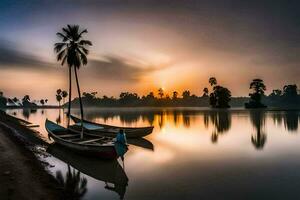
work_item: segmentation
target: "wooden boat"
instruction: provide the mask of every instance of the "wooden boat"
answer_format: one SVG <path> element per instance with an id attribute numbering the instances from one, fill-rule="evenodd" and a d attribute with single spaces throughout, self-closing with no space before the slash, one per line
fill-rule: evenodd
<path id="1" fill-rule="evenodd" d="M 56 144 L 52 144 L 47 148 L 47 152 L 62 161 L 71 166 L 82 173 L 105 183 L 105 189 L 115 191 L 120 197 L 120 199 L 123 199 L 128 185 L 128 178 L 124 170 L 119 163 L 117 159 L 109 160 L 103 160 L 92 157 L 87 158 L 86 156 L 82 156 L 77 154 L 73 152 L 68 149 Z"/>
<path id="2" fill-rule="evenodd" d="M 120 129 L 122 129 L 125 131 L 127 139 L 128 138 L 137 138 L 144 137 L 152 133 L 154 127 L 153 126 L 145 127 L 122 127 L 114 126 L 103 124 L 101 124 L 85 120 L 83 120 L 83 126 L 85 130 L 85 133 L 92 136 L 103 136 L 116 137 L 116 136 Z M 78 118 L 72 115 L 70 115 L 71 119 L 77 124 L 73 125 L 74 128 L 81 126 L 81 119 Z"/>
<path id="3" fill-rule="evenodd" d="M 84 134 L 84 138 L 81 138 L 80 132 L 75 131 L 67 129 L 47 119 L 45 123 L 45 126 L 50 138 L 51 138 L 58 144 L 78 152 L 83 153 L 87 155 L 91 155 L 109 159 L 113 159 L 124 155 L 118 155 L 117 151 L 122 145 L 127 148 L 126 144 L 119 145 L 114 142 L 113 138 L 105 137 L 98 137 L 100 136 L 95 137 Z M 127 151 L 122 151 L 125 152 Z"/>

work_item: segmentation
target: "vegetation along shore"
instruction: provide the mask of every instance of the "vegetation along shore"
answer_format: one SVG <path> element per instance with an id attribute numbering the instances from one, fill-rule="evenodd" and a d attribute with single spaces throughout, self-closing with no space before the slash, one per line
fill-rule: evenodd
<path id="1" fill-rule="evenodd" d="M 262 79 L 253 79 L 249 86 L 250 92 L 248 97 L 232 97 L 231 92 L 228 88 L 217 84 L 217 80 L 215 77 L 211 77 L 208 82 L 210 86 L 203 88 L 203 94 L 199 96 L 193 94 L 188 90 L 183 91 L 181 95 L 176 90 L 170 94 L 167 93 L 160 87 L 157 92 L 150 92 L 146 95 L 141 96 L 133 92 L 121 92 L 118 98 L 111 96 L 101 95 L 96 92 L 83 92 L 81 97 L 82 103 L 85 107 L 202 107 L 223 108 L 236 107 L 257 108 L 266 108 L 266 107 L 277 110 L 283 109 L 299 109 L 300 101 L 300 96 L 298 88 L 296 84 L 285 85 L 282 89 L 275 89 L 269 94 L 265 94 L 266 87 Z M 51 108 L 68 107 L 69 103 L 66 103 L 66 98 L 70 97 L 67 91 L 58 88 L 55 96 L 57 101 L 57 105 L 48 105 L 48 99 L 35 100 L 31 100 L 29 95 L 25 95 L 21 100 L 16 97 L 13 98 L 7 97 L 0 91 L 0 107 L 5 108 Z M 80 103 L 79 98 L 75 98 L 71 101 L 72 106 L 79 107 Z"/>

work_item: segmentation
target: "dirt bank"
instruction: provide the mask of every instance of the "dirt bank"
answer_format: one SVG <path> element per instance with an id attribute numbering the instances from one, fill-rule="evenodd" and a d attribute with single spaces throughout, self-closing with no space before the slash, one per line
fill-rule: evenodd
<path id="1" fill-rule="evenodd" d="M 6 200 L 7 199 L 25 200 L 58 199 L 59 195 L 59 191 L 56 185 L 55 179 L 49 174 L 47 172 L 35 156 L 26 146 L 26 140 L 21 139 L 15 135 L 15 131 L 31 131 L 20 123 L 6 116 L 0 110 L 0 185 L 1 183 L 0 192 L 0 199 Z"/>

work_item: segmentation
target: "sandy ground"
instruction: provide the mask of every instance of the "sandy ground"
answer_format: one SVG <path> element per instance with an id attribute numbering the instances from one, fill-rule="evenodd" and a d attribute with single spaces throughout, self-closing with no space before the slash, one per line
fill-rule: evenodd
<path id="1" fill-rule="evenodd" d="M 25 200 L 59 199 L 59 192 L 56 186 L 56 182 L 54 178 L 46 172 L 40 162 L 36 158 L 32 152 L 25 147 L 23 142 L 20 142 L 17 138 L 13 136 L 9 129 L 2 124 L 10 124 L 8 123 L 0 117 L 0 199 L 3 200 L 21 200 Z"/>

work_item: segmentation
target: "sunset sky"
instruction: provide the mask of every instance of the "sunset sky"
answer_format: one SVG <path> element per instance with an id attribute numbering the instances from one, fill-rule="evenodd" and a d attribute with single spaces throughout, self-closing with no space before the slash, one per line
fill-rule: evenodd
<path id="1" fill-rule="evenodd" d="M 79 74 L 82 91 L 97 91 L 99 95 L 117 96 L 122 91 L 136 92 L 143 95 L 162 86 L 170 95 L 174 89 L 181 93 L 185 88 L 198 95 L 202 94 L 203 87 L 208 86 L 208 80 L 209 76 L 215 76 L 220 84 L 229 88 L 234 96 L 246 96 L 249 92 L 249 82 L 254 78 L 258 77 L 264 79 L 269 93 L 272 89 L 281 88 L 285 84 L 300 83 L 300 2 L 287 0 L 277 1 L 251 0 L 253 1 L 209 0 L 107 0 L 92 1 L 77 0 L 43 1 L 21 0 L 17 1 L 9 0 L 1 0 L 0 5 L 0 89 L 8 96 L 21 97 L 29 93 L 33 99 L 47 98 L 54 102 L 56 88 L 67 89 L 68 79 L 67 70 L 57 62 L 53 49 L 53 44 L 58 41 L 56 34 L 64 26 L 68 24 L 78 24 L 90 32 L 85 36 L 93 42 L 90 52 L 88 65 L 81 68 Z"/>

